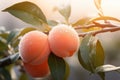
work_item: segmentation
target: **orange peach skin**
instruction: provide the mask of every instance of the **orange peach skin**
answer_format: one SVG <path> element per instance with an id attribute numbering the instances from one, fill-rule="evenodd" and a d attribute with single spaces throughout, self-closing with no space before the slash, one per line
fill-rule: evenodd
<path id="1" fill-rule="evenodd" d="M 45 61 L 42 63 L 37 65 L 33 65 L 28 63 L 24 63 L 23 61 L 23 65 L 27 73 L 31 76 L 35 78 L 46 77 L 49 73 L 49 68 L 48 63 L 49 62 Z"/>
<path id="2" fill-rule="evenodd" d="M 20 55 L 23 61 L 27 63 L 34 64 L 40 64 L 41 63 L 48 58 L 49 53 L 50 55 L 50 50 L 48 42 L 48 36 L 42 32 L 38 31 L 31 31 L 27 33 L 26 33 L 20 41 L 19 45 L 19 49 Z"/>
<path id="3" fill-rule="evenodd" d="M 71 26 L 63 25 L 58 25 L 54 27 L 53 28 L 49 33 L 49 34 L 48 38 L 51 50 L 56 56 L 63 57 L 69 57 L 73 55 L 77 50 L 79 46 L 79 37 L 77 33 Z"/>

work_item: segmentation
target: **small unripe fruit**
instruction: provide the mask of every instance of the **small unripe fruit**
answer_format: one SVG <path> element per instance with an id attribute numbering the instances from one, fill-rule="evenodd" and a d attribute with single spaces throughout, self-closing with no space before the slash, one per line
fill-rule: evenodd
<path id="1" fill-rule="evenodd" d="M 33 65 L 28 63 L 24 63 L 23 61 L 23 65 L 27 73 L 31 76 L 35 78 L 38 78 L 47 76 L 49 73 L 49 68 L 48 63 L 49 62 L 46 61 L 42 62 L 42 63 L 37 65 Z"/>
<path id="2" fill-rule="evenodd" d="M 50 55 L 50 50 L 48 42 L 48 36 L 42 32 L 38 31 L 31 31 L 27 33 L 22 37 L 22 39 L 20 41 L 19 45 L 19 49 L 20 55 L 22 59 L 25 63 L 35 64 L 39 64 L 48 58 L 49 53 Z"/>
<path id="3" fill-rule="evenodd" d="M 63 57 L 69 57 L 73 55 L 77 50 L 79 46 L 79 37 L 77 33 L 74 29 L 75 28 L 70 27 L 72 26 L 62 25 L 58 25 L 54 27 L 53 28 L 49 33 L 48 39 L 50 46 L 51 50 L 56 56 Z"/>

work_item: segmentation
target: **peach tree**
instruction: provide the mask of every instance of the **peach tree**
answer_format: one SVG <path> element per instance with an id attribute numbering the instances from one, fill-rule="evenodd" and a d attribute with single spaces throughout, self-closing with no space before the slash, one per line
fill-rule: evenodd
<path id="1" fill-rule="evenodd" d="M 22 76 L 18 79 L 21 80 L 28 80 L 28 75 L 25 74 L 27 73 L 34 78 L 45 78 L 47 75 L 47 80 L 68 80 L 68 79 L 70 72 L 69 65 L 66 60 L 65 58 L 68 57 L 68 58 L 74 56 L 72 55 L 77 55 L 77 58 L 80 63 L 81 66 L 86 70 L 90 72 L 90 74 L 97 74 L 100 76 L 101 80 L 105 80 L 105 73 L 111 71 L 115 71 L 119 72 L 120 67 L 117 67 L 113 65 L 103 63 L 105 62 L 105 55 L 103 47 L 100 41 L 96 36 L 98 34 L 106 32 L 114 32 L 120 30 L 120 26 L 113 24 L 109 21 L 113 21 L 120 22 L 120 20 L 116 18 L 109 16 L 105 16 L 102 10 L 101 4 L 101 0 L 94 0 L 94 3 L 98 11 L 98 17 L 90 18 L 85 18 L 81 19 L 74 23 L 69 23 L 69 18 L 71 14 L 71 6 L 72 5 L 68 4 L 61 8 L 59 7 L 58 6 L 57 10 L 64 18 L 64 22 L 59 22 L 56 20 L 48 20 L 42 11 L 37 5 L 32 2 L 26 1 L 17 3 L 3 10 L 3 12 L 8 12 L 12 15 L 21 20 L 29 24 L 33 25 L 33 27 L 26 27 L 21 29 L 17 29 L 10 31 L 6 31 L 4 27 L 0 27 L 0 79 L 3 80 L 12 80 L 11 76 L 10 71 L 14 66 L 19 66 L 20 68 L 19 70 Z"/>

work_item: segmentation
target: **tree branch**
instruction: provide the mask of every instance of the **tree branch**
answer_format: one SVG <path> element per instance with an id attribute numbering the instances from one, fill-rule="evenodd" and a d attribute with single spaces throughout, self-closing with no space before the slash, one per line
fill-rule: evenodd
<path id="1" fill-rule="evenodd" d="M 11 57 L 7 57 L 0 60 L 0 67 L 3 67 L 12 63 L 11 59 L 9 58 Z"/>
<path id="2" fill-rule="evenodd" d="M 81 37 L 84 37 L 85 35 L 90 33 L 94 36 L 99 33 L 109 32 L 113 32 L 118 31 L 120 30 L 120 27 L 116 27 L 116 28 L 102 29 L 103 30 L 94 31 L 82 33 L 77 34 Z"/>
<path id="3" fill-rule="evenodd" d="M 19 59 L 19 53 L 17 53 L 12 55 L 11 55 L 2 59 L 0 59 L 0 67 L 3 67 L 9 65 L 13 63 L 17 60 Z"/>
<path id="4" fill-rule="evenodd" d="M 80 25 L 74 28 L 77 29 L 88 29 L 94 27 L 99 27 L 103 28 L 110 27 L 119 27 L 119 26 L 109 23 L 107 23 L 101 24 L 97 22 L 93 22 L 93 24 L 86 25 L 82 26 Z"/>

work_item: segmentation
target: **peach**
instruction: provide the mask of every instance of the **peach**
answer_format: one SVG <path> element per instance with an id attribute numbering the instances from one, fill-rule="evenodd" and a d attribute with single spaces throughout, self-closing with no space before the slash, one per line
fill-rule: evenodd
<path id="1" fill-rule="evenodd" d="M 48 62 L 46 60 L 40 64 L 36 65 L 28 64 L 30 63 L 24 63 L 23 61 L 23 65 L 24 67 L 26 72 L 31 76 L 35 78 L 37 78 L 44 77 L 48 75 L 50 71 L 49 69 Z"/>
<path id="2" fill-rule="evenodd" d="M 61 24 L 59 25 L 58 25 L 54 27 L 53 28 L 49 33 L 48 38 L 48 39 L 50 46 L 51 51 L 57 56 L 62 57 L 69 57 L 73 55 L 78 49 L 79 45 L 79 37 L 77 33 L 74 29 L 75 28 L 73 28 L 70 26 Z"/>
<path id="3" fill-rule="evenodd" d="M 35 30 L 37 31 L 31 31 L 25 34 L 20 41 L 19 46 L 20 57 L 21 57 L 24 62 L 32 64 L 39 64 L 48 58 L 49 54 L 50 54 L 50 50 L 48 42 L 48 36 L 42 32 Z"/>

